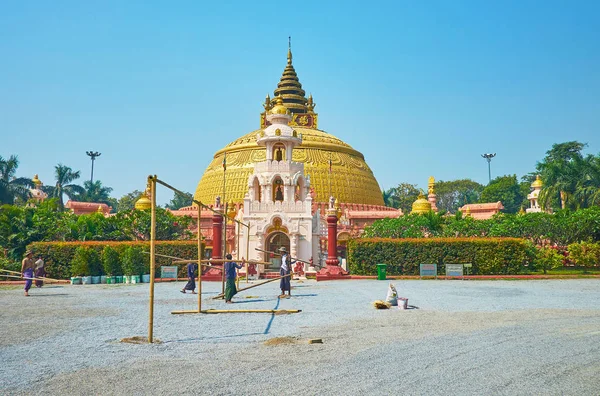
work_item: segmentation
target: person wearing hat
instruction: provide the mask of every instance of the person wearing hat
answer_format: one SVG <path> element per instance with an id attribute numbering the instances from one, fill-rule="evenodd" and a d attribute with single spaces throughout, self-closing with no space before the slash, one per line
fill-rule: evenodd
<path id="1" fill-rule="evenodd" d="M 28 292 L 32 285 L 32 281 L 34 273 L 35 263 L 33 259 L 33 253 L 28 249 L 25 254 L 25 258 L 23 259 L 22 264 L 21 274 L 24 279 L 25 277 L 25 286 L 24 290 L 25 292 L 25 296 L 29 296 Z"/>
<path id="2" fill-rule="evenodd" d="M 280 288 L 282 292 L 280 297 L 284 297 L 287 291 L 289 296 L 291 296 L 291 281 L 290 283 L 291 276 L 291 272 L 292 264 L 296 261 L 291 259 L 290 255 L 288 253 L 286 248 L 282 246 L 279 250 L 282 255 L 282 261 L 280 269 L 280 276 L 282 276 L 280 283 Z"/>

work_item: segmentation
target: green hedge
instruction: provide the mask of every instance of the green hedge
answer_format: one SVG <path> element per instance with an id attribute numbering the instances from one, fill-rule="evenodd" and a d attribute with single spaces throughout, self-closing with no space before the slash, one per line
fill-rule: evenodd
<path id="1" fill-rule="evenodd" d="M 535 256 L 535 249 L 531 243 L 523 239 L 511 238 L 433 238 L 415 239 L 362 238 L 350 240 L 348 244 L 348 261 L 350 273 L 356 275 L 376 275 L 377 271 L 376 263 L 387 263 L 387 275 L 419 275 L 419 265 L 423 263 L 438 264 L 438 274 L 445 275 L 445 263 L 472 263 L 471 274 L 517 274 L 523 272 L 527 265 L 531 265 Z"/>
<path id="2" fill-rule="evenodd" d="M 48 278 L 67 279 L 71 276 L 71 263 L 75 255 L 75 252 L 78 247 L 87 247 L 97 251 L 100 256 L 107 245 L 115 249 L 121 255 L 127 247 L 139 247 L 145 252 L 149 252 L 150 242 L 145 241 L 107 242 L 91 241 L 93 242 L 37 242 L 29 244 L 27 249 L 31 249 L 35 258 L 38 254 L 43 257 Z M 188 259 L 197 259 L 197 241 L 156 241 L 156 253 L 166 255 Z M 172 265 L 172 259 L 156 256 L 156 276 L 160 277 L 160 265 Z M 179 265 L 179 276 L 186 277 L 185 265 Z"/>

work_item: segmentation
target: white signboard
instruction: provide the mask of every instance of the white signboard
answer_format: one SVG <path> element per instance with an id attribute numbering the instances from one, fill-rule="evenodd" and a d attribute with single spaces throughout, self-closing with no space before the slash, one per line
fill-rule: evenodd
<path id="1" fill-rule="evenodd" d="M 463 264 L 446 264 L 446 276 L 457 277 L 462 277 L 463 275 Z"/>
<path id="2" fill-rule="evenodd" d="M 164 278 L 177 279 L 178 270 L 178 266 L 161 266 L 161 278 Z"/>

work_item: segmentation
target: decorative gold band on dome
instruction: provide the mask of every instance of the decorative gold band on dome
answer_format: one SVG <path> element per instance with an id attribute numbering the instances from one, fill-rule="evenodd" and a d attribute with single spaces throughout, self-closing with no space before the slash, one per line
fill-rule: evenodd
<path id="1" fill-rule="evenodd" d="M 305 163 L 305 174 L 310 176 L 311 184 L 316 193 L 315 200 L 319 202 L 327 202 L 329 195 L 329 181 L 331 177 L 331 193 L 341 202 L 384 206 L 380 188 L 371 170 L 365 162 L 362 154 L 334 136 L 318 130 L 297 128 L 303 136 L 303 143 L 294 149 L 293 161 Z M 265 149 L 257 145 L 255 136 L 260 132 L 258 130 L 244 136 L 216 153 L 198 185 L 194 198 L 207 203 L 214 202 L 217 196 L 223 195 L 223 173 L 222 162 L 225 151 L 227 152 L 226 197 L 237 203 L 242 201 L 248 189 L 248 177 L 254 172 L 254 163 L 266 160 Z M 329 164 L 330 152 L 332 161 L 332 172 L 329 174 Z"/>

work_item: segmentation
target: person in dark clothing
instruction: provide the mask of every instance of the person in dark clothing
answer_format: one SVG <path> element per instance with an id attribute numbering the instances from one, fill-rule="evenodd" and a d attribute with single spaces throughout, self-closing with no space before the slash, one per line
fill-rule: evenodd
<path id="1" fill-rule="evenodd" d="M 291 296 L 291 276 L 292 264 L 296 262 L 295 260 L 292 260 L 290 256 L 285 247 L 280 247 L 279 251 L 282 255 L 282 261 L 280 269 L 280 276 L 290 275 L 285 277 L 281 278 L 280 283 L 280 288 L 282 292 L 280 297 L 284 297 L 287 291 L 289 296 Z"/>
<path id="2" fill-rule="evenodd" d="M 232 298 L 237 292 L 236 283 L 235 283 L 237 275 L 237 269 L 241 269 L 245 262 L 242 258 L 242 263 L 238 264 L 232 261 L 224 263 L 224 268 L 226 281 L 225 296 L 225 303 L 232 303 Z M 226 257 L 227 260 L 232 260 L 231 254 L 227 254 Z"/>
<path id="3" fill-rule="evenodd" d="M 196 286 L 195 282 L 195 278 L 196 264 L 192 262 L 191 262 L 187 264 L 187 271 L 188 281 L 184 288 L 180 292 L 186 294 L 186 290 L 191 290 L 192 294 L 197 294 L 195 291 Z"/>

